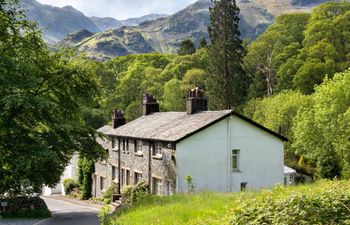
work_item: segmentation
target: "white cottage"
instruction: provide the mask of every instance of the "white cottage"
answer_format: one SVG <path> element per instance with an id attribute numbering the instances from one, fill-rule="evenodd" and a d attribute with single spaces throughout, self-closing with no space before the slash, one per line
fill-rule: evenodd
<path id="1" fill-rule="evenodd" d="M 232 110 L 212 111 L 207 111 L 207 100 L 200 89 L 191 91 L 186 104 L 186 112 L 159 112 L 158 104 L 153 96 L 145 95 L 143 105 L 144 115 L 137 119 L 126 124 L 121 111 L 115 111 L 112 122 L 112 126 L 105 126 L 98 130 L 109 137 L 98 141 L 109 152 L 109 160 L 96 163 L 93 190 L 94 195 L 99 196 L 103 190 L 114 182 L 120 186 L 134 184 L 144 179 L 149 184 L 154 194 L 166 195 L 175 192 L 188 192 L 188 185 L 184 178 L 188 175 L 192 177 L 195 191 L 207 191 L 226 192 L 239 191 L 247 188 L 250 189 L 267 188 L 284 182 L 284 142 L 286 138 L 262 126 Z"/>

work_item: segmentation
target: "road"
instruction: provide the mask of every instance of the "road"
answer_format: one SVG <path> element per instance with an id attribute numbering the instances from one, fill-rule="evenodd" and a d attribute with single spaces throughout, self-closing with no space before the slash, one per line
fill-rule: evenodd
<path id="1" fill-rule="evenodd" d="M 65 201 L 49 198 L 43 198 L 52 214 L 53 214 L 53 218 L 47 219 L 36 224 L 39 225 L 100 225 L 97 215 L 98 211 L 99 210 L 91 207 L 78 205 L 70 203 Z"/>

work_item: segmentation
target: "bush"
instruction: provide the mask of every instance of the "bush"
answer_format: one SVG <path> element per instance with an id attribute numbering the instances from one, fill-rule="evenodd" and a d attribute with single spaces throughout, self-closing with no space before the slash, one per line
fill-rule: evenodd
<path id="1" fill-rule="evenodd" d="M 79 176 L 78 178 L 82 194 L 82 199 L 86 200 L 92 197 L 91 195 L 92 191 L 92 172 L 93 174 L 95 169 L 94 166 L 94 161 L 86 158 L 79 158 L 78 167 Z"/>
<path id="2" fill-rule="evenodd" d="M 64 190 L 66 195 L 70 195 L 78 186 L 77 182 L 74 180 L 70 178 L 68 178 L 63 181 Z"/>
<path id="3" fill-rule="evenodd" d="M 111 207 L 108 205 L 104 206 L 103 206 L 99 212 L 98 216 L 100 221 L 101 225 L 111 225 L 112 223 L 109 217 L 110 217 L 111 211 Z"/>
<path id="4" fill-rule="evenodd" d="M 117 194 L 118 189 L 116 184 L 111 184 L 113 185 L 109 187 L 104 193 L 101 198 L 102 201 L 106 204 L 110 204 L 112 200 L 114 194 Z"/>
<path id="5" fill-rule="evenodd" d="M 314 194 L 308 193 L 300 193 L 296 192 L 292 195 L 285 198 L 277 198 L 273 195 L 271 195 L 271 191 L 268 192 L 258 200 L 254 198 L 254 201 L 244 201 L 235 209 L 233 209 L 233 216 L 230 223 L 235 225 L 256 224 L 283 224 L 287 225 L 302 224 L 350 224 L 350 194 L 346 189 L 348 188 L 342 186 L 341 182 L 334 182 L 334 185 L 324 185 L 322 192 Z M 275 191 L 282 187 L 277 187 Z"/>
<path id="6" fill-rule="evenodd" d="M 51 212 L 47 209 L 34 209 L 32 210 L 22 210 L 18 212 L 4 213 L 5 214 L 0 213 L 0 219 L 3 218 L 14 218 L 33 219 L 38 219 L 47 218 L 51 217 Z"/>
<path id="7" fill-rule="evenodd" d="M 123 187 L 122 192 L 122 202 L 125 204 L 132 204 L 138 202 L 140 199 L 150 195 L 149 186 L 143 181 L 133 186 L 127 186 Z"/>

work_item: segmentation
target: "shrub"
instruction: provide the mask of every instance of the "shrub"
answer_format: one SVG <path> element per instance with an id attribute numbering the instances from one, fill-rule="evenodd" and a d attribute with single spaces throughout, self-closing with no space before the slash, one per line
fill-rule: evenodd
<path id="1" fill-rule="evenodd" d="M 79 178 L 78 178 L 81 189 L 82 195 L 82 199 L 86 200 L 90 198 L 91 198 L 92 188 L 92 174 L 94 171 L 95 170 L 94 165 L 94 161 L 86 158 L 80 158 L 78 164 L 79 171 L 78 169 L 79 174 Z"/>
<path id="2" fill-rule="evenodd" d="M 103 206 L 99 212 L 98 216 L 101 223 L 101 225 L 111 225 L 112 223 L 109 217 L 110 217 L 111 211 L 111 206 L 107 205 L 105 206 Z"/>
<path id="3" fill-rule="evenodd" d="M 297 192 L 290 196 L 277 198 L 268 191 L 259 199 L 254 199 L 254 201 L 242 201 L 238 208 L 232 209 L 233 215 L 231 218 L 231 224 L 238 225 L 253 224 L 283 224 L 287 225 L 302 224 L 350 224 L 350 193 L 346 189 L 348 188 L 341 187 L 341 182 L 334 182 L 334 185 L 325 186 L 322 192 L 314 194 Z M 279 187 L 273 192 L 278 192 Z"/>
<path id="4" fill-rule="evenodd" d="M 104 193 L 101 198 L 105 204 L 110 204 L 112 200 L 114 194 L 117 194 L 117 185 L 115 184 L 111 184 L 113 185 L 109 187 Z"/>
<path id="5" fill-rule="evenodd" d="M 15 218 L 32 219 L 36 219 L 47 218 L 51 217 L 51 212 L 47 209 L 35 209 L 31 210 L 22 210 L 17 212 L 5 213 L 0 213 L 0 219 L 3 218 Z"/>
<path id="6" fill-rule="evenodd" d="M 70 195 L 78 186 L 77 182 L 74 180 L 70 178 L 68 178 L 63 181 L 64 189 L 66 195 Z"/>
<path id="7" fill-rule="evenodd" d="M 135 203 L 140 200 L 140 199 L 150 195 L 149 186 L 143 181 L 141 181 L 141 182 L 133 186 L 127 186 L 123 187 L 122 192 L 122 202 L 126 204 L 131 204 Z"/>

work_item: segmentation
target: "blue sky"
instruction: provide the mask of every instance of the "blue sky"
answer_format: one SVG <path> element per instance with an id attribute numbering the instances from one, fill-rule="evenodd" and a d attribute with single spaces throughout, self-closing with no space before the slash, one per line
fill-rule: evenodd
<path id="1" fill-rule="evenodd" d="M 197 0 L 37 0 L 41 3 L 62 7 L 68 5 L 70 5 L 79 10 L 83 12 L 86 16 L 113 17 L 119 19 L 124 19 L 132 17 L 137 17 L 153 13 L 171 14 L 186 7 L 188 5 L 196 1 Z"/>

